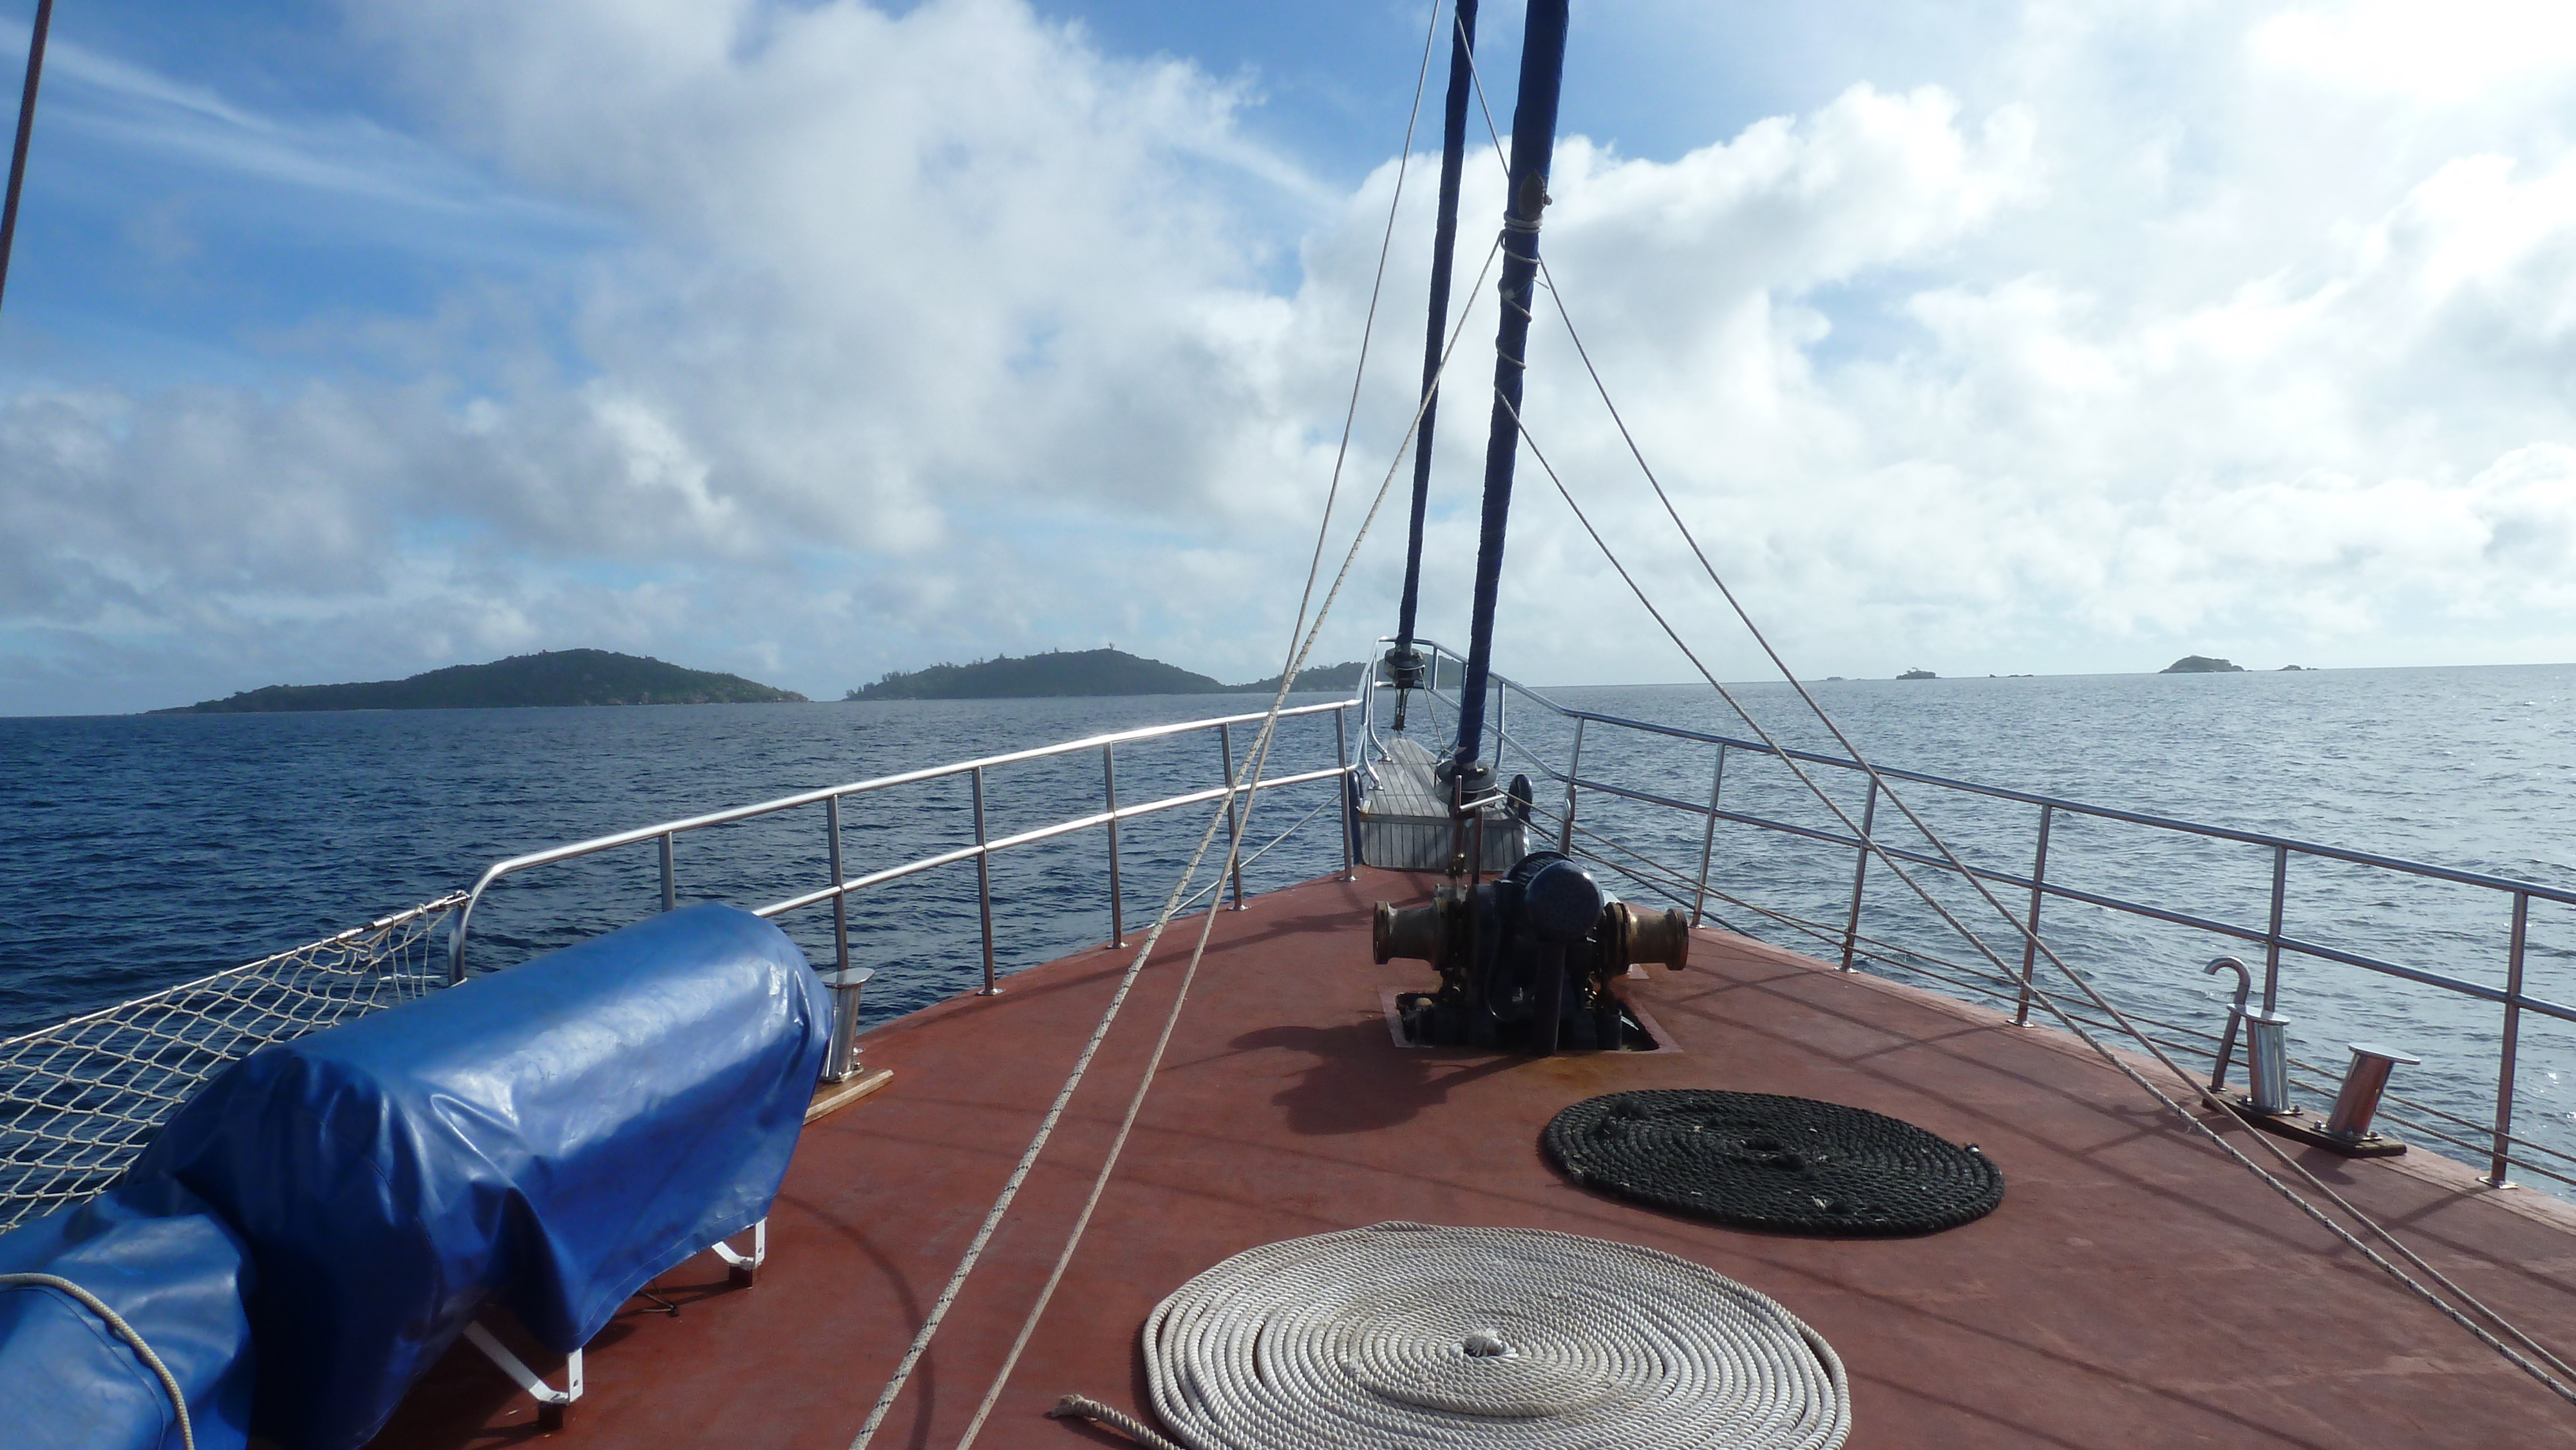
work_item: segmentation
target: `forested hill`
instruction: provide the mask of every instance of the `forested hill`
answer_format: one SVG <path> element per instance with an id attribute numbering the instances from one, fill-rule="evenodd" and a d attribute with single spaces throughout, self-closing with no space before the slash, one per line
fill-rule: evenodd
<path id="1" fill-rule="evenodd" d="M 844 698 L 859 700 L 924 700 L 1069 697 L 1215 693 L 1227 688 L 1215 679 L 1114 649 L 1106 648 L 1081 651 L 1055 651 L 1016 658 L 1005 656 L 964 665 L 944 663 L 913 672 L 889 672 L 874 684 L 849 692 Z"/>
<path id="2" fill-rule="evenodd" d="M 653 659 L 594 649 L 573 649 L 513 657 L 486 664 L 449 667 L 394 681 L 309 686 L 275 685 L 154 713 L 259 713 L 263 712 L 671 704 L 803 702 L 807 697 L 734 675 L 693 670 Z"/>
<path id="3" fill-rule="evenodd" d="M 1294 688 L 1301 691 L 1320 691 L 1327 690 L 1347 692 L 1356 688 L 1361 676 L 1368 668 L 1367 661 L 1352 661 L 1328 666 L 1310 666 L 1300 671 Z M 1230 688 L 1238 691 L 1276 693 L 1280 677 L 1274 676 L 1268 679 Z"/>
<path id="4" fill-rule="evenodd" d="M 1002 657 L 964 665 L 945 663 L 914 672 L 889 672 L 874 684 L 847 692 L 846 700 L 929 700 L 1088 697 L 1276 691 L 1277 679 L 1231 686 L 1213 678 L 1111 648 L 1081 651 L 1055 651 L 1023 657 Z M 1350 689 L 1365 665 L 1354 663 L 1303 670 L 1298 678 L 1300 689 Z"/>

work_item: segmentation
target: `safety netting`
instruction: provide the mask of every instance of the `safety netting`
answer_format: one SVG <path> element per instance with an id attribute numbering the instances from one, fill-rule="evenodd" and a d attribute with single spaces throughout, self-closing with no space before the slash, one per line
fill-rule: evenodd
<path id="1" fill-rule="evenodd" d="M 435 991 L 446 982 L 446 966 L 434 938 L 467 898 L 458 892 L 311 943 L 0 1043 L 0 1233 L 31 1217 L 85 1202 L 114 1184 L 156 1129 L 202 1082 L 264 1046 L 293 1039 Z"/>

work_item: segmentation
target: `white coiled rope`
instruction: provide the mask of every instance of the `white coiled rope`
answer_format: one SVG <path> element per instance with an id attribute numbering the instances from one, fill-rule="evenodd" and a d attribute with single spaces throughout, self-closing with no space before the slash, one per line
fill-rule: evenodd
<path id="1" fill-rule="evenodd" d="M 1835 1450 L 1850 1431 L 1847 1384 L 1841 1361 L 1820 1337 L 1774 1301 L 1697 1264 L 1648 1248 L 1547 1231 L 1390 1223 L 1255 1247 L 1199 1274 L 1157 1307 L 1143 1330 L 1154 1407 L 1174 1438 L 1195 1450 L 1338 1450 L 1356 1446 L 1623 1447 L 1627 1450 Z"/>

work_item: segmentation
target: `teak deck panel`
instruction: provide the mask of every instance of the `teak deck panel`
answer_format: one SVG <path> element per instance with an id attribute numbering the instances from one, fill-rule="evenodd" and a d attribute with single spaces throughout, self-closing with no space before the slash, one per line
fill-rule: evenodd
<path id="1" fill-rule="evenodd" d="M 1221 917 L 1199 983 L 1101 1210 L 980 1443 L 994 1447 L 1126 1444 L 1109 1433 L 1041 1418 L 1059 1394 L 1077 1390 L 1132 1409 L 1146 1404 L 1136 1333 L 1152 1305 L 1187 1278 L 1237 1250 L 1273 1240 L 1394 1219 L 1549 1228 L 1650 1245 L 1700 1261 L 1783 1302 L 1836 1346 L 1851 1372 L 1854 1447 L 2533 1446 L 2576 1443 L 2576 1412 L 2393 1285 L 2061 1034 L 1719 933 L 1700 934 L 1690 971 L 1628 984 L 1684 1051 L 1535 1059 L 1396 1048 L 1381 1017 L 1381 987 L 1429 983 L 1420 963 L 1371 964 L 1367 912 L 1374 899 L 1421 900 L 1434 879 L 1369 872 L 1272 893 Z M 895 1071 L 885 1090 L 808 1128 L 771 1222 L 770 1261 L 756 1287 L 734 1290 L 706 1256 L 664 1277 L 677 1319 L 634 1300 L 589 1350 L 587 1393 L 558 1434 L 539 1436 L 531 1402 L 468 1349 L 451 1354 L 415 1392 L 379 1446 L 845 1447 L 975 1230 L 1105 1004 L 1129 953 L 1101 948 L 1009 978 L 1001 997 L 952 999 L 867 1036 L 867 1065 Z M 2009 1183 L 1994 1215 L 1943 1235 L 1897 1240 L 1817 1240 L 1733 1232 L 1626 1205 L 1566 1183 L 1540 1156 L 1539 1129 L 1559 1107 L 1596 1092 L 1647 1086 L 1709 1086 L 1830 1098 L 1898 1116 L 1990 1153 Z M 953 1446 L 1063 1243 L 1170 1003 L 1196 927 L 1170 931 L 1048 1149 L 876 1445 Z M 2576 1216 L 2526 1190 L 2495 1190 L 2419 1149 L 2401 1161 L 2353 1162 L 2302 1149 L 2305 1161 L 2485 1300 L 2556 1346 L 2576 1345 Z"/>
<path id="2" fill-rule="evenodd" d="M 1368 812 L 1374 816 L 1415 818 L 1447 824 L 1451 816 L 1447 800 L 1435 778 L 1436 759 L 1417 741 L 1406 735 L 1390 735 L 1384 745 L 1386 756 L 1374 766 L 1373 783 L 1365 797 Z"/>

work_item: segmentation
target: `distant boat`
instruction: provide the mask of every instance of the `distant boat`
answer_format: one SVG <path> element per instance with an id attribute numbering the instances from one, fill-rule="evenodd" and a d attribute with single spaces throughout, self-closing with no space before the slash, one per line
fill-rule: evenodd
<path id="1" fill-rule="evenodd" d="M 1936 672 L 1917 668 L 1908 670 L 1895 677 L 1901 680 L 1930 680 L 1939 678 Z"/>

